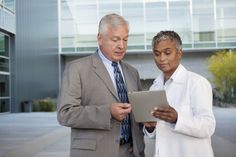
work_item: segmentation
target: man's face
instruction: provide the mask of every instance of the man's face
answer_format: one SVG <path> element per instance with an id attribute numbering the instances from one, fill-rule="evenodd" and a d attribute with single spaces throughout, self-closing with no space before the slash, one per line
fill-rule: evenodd
<path id="1" fill-rule="evenodd" d="M 118 61 L 122 60 L 126 52 L 128 39 L 128 27 L 124 25 L 121 25 L 116 28 L 108 27 L 104 34 L 103 32 L 102 34 L 99 33 L 97 38 L 100 49 L 106 57 L 107 58 L 112 61 Z"/>
<path id="2" fill-rule="evenodd" d="M 165 41 L 162 41 L 157 44 L 155 44 L 154 49 L 153 51 L 154 55 L 155 62 L 159 69 L 164 73 L 165 77 L 169 79 L 174 72 L 178 66 L 182 55 L 182 51 L 179 51 L 177 50 L 175 41 L 167 40 L 163 40 Z"/>

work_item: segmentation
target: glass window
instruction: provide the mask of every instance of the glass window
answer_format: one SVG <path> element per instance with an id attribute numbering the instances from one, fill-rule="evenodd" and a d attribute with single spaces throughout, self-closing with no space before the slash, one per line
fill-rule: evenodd
<path id="1" fill-rule="evenodd" d="M 215 30 L 214 11 L 214 5 L 212 0 L 193 0 L 193 24 L 194 42 L 196 43 L 207 42 L 211 43 L 215 41 Z"/>
<path id="2" fill-rule="evenodd" d="M 137 51 L 149 49 L 151 48 L 151 40 L 156 33 L 162 30 L 175 30 L 182 38 L 184 48 L 210 48 L 222 45 L 233 45 L 236 41 L 236 31 L 235 27 L 236 23 L 236 14 L 235 10 L 236 2 L 235 0 L 167 0 L 89 0 L 61 0 L 61 17 L 62 51 L 70 52 L 82 52 L 84 51 L 91 52 L 95 50 L 97 46 L 97 37 L 98 23 L 101 17 L 109 13 L 117 13 L 122 15 L 129 21 L 130 27 L 128 50 L 132 50 Z"/>
<path id="3" fill-rule="evenodd" d="M 9 89 L 10 91 L 9 84 L 10 80 L 9 69 L 9 37 L 5 35 L 0 33 L 0 112 L 9 112 L 9 106 L 10 106 L 9 102 L 10 98 L 10 94 Z"/>
<path id="4" fill-rule="evenodd" d="M 8 47 L 9 43 L 9 39 L 8 36 L 6 36 L 0 33 L 0 56 L 3 56 L 8 57 L 9 55 L 9 45 Z"/>
<path id="5" fill-rule="evenodd" d="M 145 6 L 146 20 L 147 24 L 150 22 L 161 22 L 163 21 L 167 22 L 167 11 L 166 2 L 149 2 L 151 3 L 146 3 Z M 155 29 L 156 27 L 152 25 L 150 25 L 151 27 L 151 29 Z M 165 26 L 167 25 L 163 25 L 161 26 Z"/>
<path id="6" fill-rule="evenodd" d="M 188 2 L 169 2 L 169 16 L 170 24 L 170 28 L 178 28 L 182 29 L 187 28 L 191 28 L 191 24 L 190 11 L 190 3 Z"/>
<path id="7" fill-rule="evenodd" d="M 120 14 L 121 9 L 121 5 L 120 1 L 114 0 L 101 0 L 103 1 L 98 1 L 99 15 L 99 19 L 105 15 L 109 13 L 115 13 Z"/>
<path id="8" fill-rule="evenodd" d="M 177 1 L 179 2 L 170 2 L 169 5 L 169 25 L 171 30 L 175 30 L 180 35 L 183 42 L 183 43 L 187 44 L 192 42 L 192 28 L 191 19 L 190 6 L 190 2 L 186 1 L 182 2 Z"/>
<path id="9" fill-rule="evenodd" d="M 73 47 L 74 47 L 74 38 L 72 37 L 63 37 L 61 43 L 62 41 L 62 47 L 68 47 L 66 48 Z"/>
<path id="10" fill-rule="evenodd" d="M 8 36 L 6 36 L 2 34 L 0 34 L 0 71 L 7 72 L 9 72 L 9 43 L 8 39 L 9 40 Z"/>
<path id="11" fill-rule="evenodd" d="M 9 12 L 5 12 L 3 13 L 4 15 L 4 19 L 7 19 L 7 22 L 4 23 L 4 26 L 13 32 L 15 32 L 15 28 L 16 30 L 15 25 L 16 27 L 15 21 L 16 19 L 14 15 L 13 15 Z"/>
<path id="12" fill-rule="evenodd" d="M 235 10 L 236 2 L 235 0 L 217 0 L 216 3 L 216 24 L 217 36 L 217 40 L 220 44 L 218 45 L 223 45 L 227 46 L 228 45 L 232 45 L 233 42 L 236 42 L 236 28 L 235 30 L 236 22 L 236 14 Z"/>
<path id="13" fill-rule="evenodd" d="M 64 19 L 61 25 L 62 29 L 61 33 L 62 35 L 62 37 L 74 37 L 76 34 L 75 28 L 74 21 L 69 19 L 65 19 L 65 21 Z"/>
<path id="14" fill-rule="evenodd" d="M 146 43 L 149 47 L 151 44 L 152 39 L 156 34 L 156 33 L 166 28 L 167 28 L 168 24 L 167 17 L 167 7 L 166 2 L 149 2 L 145 4 L 146 9 L 145 7 L 146 21 Z"/>
<path id="15" fill-rule="evenodd" d="M 9 99 L 1 99 L 0 97 L 0 113 L 3 112 L 9 112 L 10 110 L 9 105 L 10 107 Z"/>
<path id="16" fill-rule="evenodd" d="M 61 2 L 61 37 L 62 51 L 66 51 L 70 50 L 70 52 L 74 52 L 75 50 L 75 38 L 76 32 L 73 16 L 74 18 L 74 14 L 73 3 L 71 1 Z"/>
<path id="17" fill-rule="evenodd" d="M 62 20 L 67 19 L 72 19 L 73 16 L 71 15 L 75 14 L 73 12 L 74 8 L 73 10 L 73 5 L 72 1 L 64 1 L 62 0 L 61 5 L 61 18 Z"/>
<path id="18" fill-rule="evenodd" d="M 84 5 L 79 4 L 77 5 L 76 14 L 76 22 L 75 20 L 76 34 L 75 47 L 90 47 L 98 44 L 96 43 L 97 25 L 97 7 L 96 3 L 92 3 L 94 4 L 82 4 Z"/>
<path id="19" fill-rule="evenodd" d="M 97 24 L 97 11 L 96 13 L 97 8 L 96 3 L 95 4 L 91 4 L 83 5 L 77 4 L 75 12 L 76 12 L 75 14 L 76 18 L 74 22 L 78 23 L 79 24 L 91 24 L 92 23 Z M 84 31 L 89 32 L 89 30 L 87 29 Z M 79 28 L 79 26 L 78 24 L 78 28 Z"/>
<path id="20" fill-rule="evenodd" d="M 123 1 L 122 4 L 122 13 L 125 18 L 129 21 L 130 28 L 130 32 L 128 46 L 128 50 L 132 49 L 132 50 L 136 49 L 137 50 L 143 50 L 144 48 L 144 40 L 145 42 L 144 35 L 145 31 L 144 30 L 144 7 L 142 2 Z"/>
<path id="21" fill-rule="evenodd" d="M 9 72 L 9 59 L 5 58 L 1 58 L 0 56 L 0 71 Z"/>
<path id="22" fill-rule="evenodd" d="M 130 33 L 144 33 L 144 17 L 143 13 L 144 11 L 143 7 L 143 3 L 132 3 L 125 1 L 123 1 L 122 7 L 122 13 L 125 18 L 129 21 L 130 25 Z"/>
<path id="23" fill-rule="evenodd" d="M 0 98 L 3 97 L 9 97 L 9 75 L 4 75 L 0 74 Z"/>
<path id="24" fill-rule="evenodd" d="M 61 19 L 62 17 L 61 25 L 62 51 L 73 52 L 79 50 L 84 50 L 84 47 L 97 46 L 97 44 L 96 39 L 98 18 L 97 13 L 97 1 L 95 0 L 83 1 L 78 1 L 72 0 L 70 1 L 62 1 L 61 6 L 62 14 Z"/>
<path id="25" fill-rule="evenodd" d="M 15 12 L 15 0 L 4 0 L 4 3 L 6 7 L 14 12 Z"/>

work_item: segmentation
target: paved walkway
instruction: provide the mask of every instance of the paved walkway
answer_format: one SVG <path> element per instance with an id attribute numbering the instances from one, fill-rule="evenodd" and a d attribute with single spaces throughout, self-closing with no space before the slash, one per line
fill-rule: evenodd
<path id="1" fill-rule="evenodd" d="M 56 117 L 56 112 L 52 113 L 26 113 L 8 114 L 0 115 L 0 157 L 69 157 L 69 142 L 70 129 L 65 127 L 60 126 L 57 122 Z"/>
<path id="2" fill-rule="evenodd" d="M 56 117 L 56 112 L 52 113 L 28 113 L 6 114 L 0 114 L 0 157 L 69 157 L 70 133 L 70 129 L 65 127 L 60 126 L 57 122 Z M 212 139 L 212 143 L 215 155 L 215 157 L 235 157 L 236 151 L 236 108 L 214 108 L 214 112 L 216 117 L 217 122 L 216 131 Z M 154 141 L 146 139 L 146 146 L 147 144 L 146 155 L 148 157 L 152 157 L 154 145 Z"/>

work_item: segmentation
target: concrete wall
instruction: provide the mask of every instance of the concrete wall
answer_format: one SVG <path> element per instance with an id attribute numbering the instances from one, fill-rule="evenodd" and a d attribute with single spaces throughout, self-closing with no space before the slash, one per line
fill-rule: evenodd
<path id="1" fill-rule="evenodd" d="M 127 55 L 125 58 L 125 60 L 138 69 L 140 73 L 140 77 L 145 80 L 146 79 L 154 79 L 159 73 L 159 71 L 156 66 L 154 61 L 152 53 L 146 53 L 148 54 L 143 54 Z M 184 52 L 182 57 L 181 62 L 188 70 L 195 72 L 204 76 L 205 77 L 210 77 L 210 75 L 207 69 L 207 60 L 210 56 L 213 53 L 211 52 L 192 52 L 194 53 L 188 52 Z"/>

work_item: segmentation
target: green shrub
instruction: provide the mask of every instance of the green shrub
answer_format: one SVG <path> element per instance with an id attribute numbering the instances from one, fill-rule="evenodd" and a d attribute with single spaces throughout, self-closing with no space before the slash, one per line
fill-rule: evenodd
<path id="1" fill-rule="evenodd" d="M 212 82 L 215 88 L 214 93 L 215 98 L 216 98 L 221 101 L 229 103 L 235 103 L 236 101 L 236 51 L 228 50 L 223 50 L 225 51 L 220 51 L 210 57 L 208 61 L 208 70 L 212 73 L 213 77 L 213 78 Z"/>
<path id="2" fill-rule="evenodd" d="M 42 99 L 33 101 L 33 111 L 36 112 L 49 112 L 56 111 L 56 105 L 52 100 L 50 97 L 49 97 Z"/>

